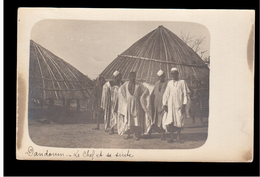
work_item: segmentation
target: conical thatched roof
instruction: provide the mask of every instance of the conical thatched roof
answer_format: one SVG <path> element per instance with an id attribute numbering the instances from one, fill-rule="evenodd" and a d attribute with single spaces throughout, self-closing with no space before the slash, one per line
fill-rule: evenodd
<path id="1" fill-rule="evenodd" d="M 29 94 L 30 98 L 43 99 L 63 99 L 61 98 L 70 99 L 85 99 L 89 98 L 90 91 L 93 86 L 93 81 L 92 81 L 82 73 L 74 67 L 60 58 L 55 55 L 40 45 L 31 40 L 30 43 L 30 66 L 29 79 L 30 77 L 29 84 Z"/>
<path id="2" fill-rule="evenodd" d="M 139 40 L 131 46 L 110 63 L 101 74 L 103 76 L 107 79 L 112 79 L 112 74 L 115 70 L 119 70 L 123 75 L 123 80 L 127 80 L 128 76 L 131 71 L 135 71 L 137 74 L 137 80 L 148 83 L 153 84 L 158 80 L 156 74 L 158 70 L 162 69 L 166 74 L 167 79 L 171 79 L 170 72 L 171 67 L 178 67 L 180 79 L 184 79 L 187 80 L 191 79 L 195 80 L 199 80 L 208 85 L 209 79 L 209 69 L 198 55 L 177 36 L 163 26 L 159 26 L 158 28 L 152 31 Z"/>

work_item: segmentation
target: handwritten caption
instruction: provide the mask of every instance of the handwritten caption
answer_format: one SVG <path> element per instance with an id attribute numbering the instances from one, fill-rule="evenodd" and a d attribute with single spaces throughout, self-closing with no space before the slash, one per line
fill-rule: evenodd
<path id="1" fill-rule="evenodd" d="M 67 154 L 63 152 L 55 152 L 47 150 L 40 152 L 42 151 L 35 151 L 33 147 L 31 146 L 29 146 L 27 152 L 25 152 L 26 155 L 34 157 L 60 157 L 79 158 L 87 158 L 93 160 L 101 158 L 114 158 L 112 157 L 118 158 L 122 157 L 131 158 L 135 156 L 131 153 L 130 154 L 130 150 L 123 151 L 117 152 L 112 152 L 114 153 L 109 152 L 105 152 L 102 150 L 74 150 L 76 151 L 70 154 Z"/>

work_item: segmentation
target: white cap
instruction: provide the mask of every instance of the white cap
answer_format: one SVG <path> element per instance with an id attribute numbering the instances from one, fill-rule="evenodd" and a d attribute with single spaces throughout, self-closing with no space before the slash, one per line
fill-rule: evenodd
<path id="1" fill-rule="evenodd" d="M 157 73 L 158 76 L 161 76 L 164 72 L 161 70 L 160 69 Z"/>
<path id="2" fill-rule="evenodd" d="M 171 68 L 171 72 L 178 71 L 178 69 L 176 68 Z"/>
<path id="3" fill-rule="evenodd" d="M 116 70 L 113 74 L 114 77 L 116 77 L 120 72 Z"/>

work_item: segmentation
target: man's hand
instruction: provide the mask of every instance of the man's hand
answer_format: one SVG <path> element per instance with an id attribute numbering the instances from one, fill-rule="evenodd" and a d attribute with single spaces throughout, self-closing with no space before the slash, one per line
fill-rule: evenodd
<path id="1" fill-rule="evenodd" d="M 168 106 L 164 105 L 163 107 L 164 111 L 168 113 Z"/>

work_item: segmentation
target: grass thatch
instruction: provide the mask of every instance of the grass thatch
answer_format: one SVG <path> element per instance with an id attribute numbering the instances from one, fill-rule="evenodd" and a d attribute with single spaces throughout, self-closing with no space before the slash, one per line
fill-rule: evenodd
<path id="1" fill-rule="evenodd" d="M 103 76 L 107 79 L 112 79 L 112 75 L 115 70 L 119 70 L 123 75 L 123 80 L 127 80 L 130 72 L 134 70 L 137 74 L 137 80 L 151 84 L 155 84 L 158 79 L 156 74 L 159 69 L 163 70 L 166 74 L 167 79 L 171 79 L 170 72 L 171 67 L 177 67 L 179 71 L 180 75 L 180 79 L 189 80 L 200 80 L 204 84 L 208 86 L 209 82 L 209 69 L 207 66 L 197 54 L 177 36 L 173 33 L 167 29 L 160 25 L 158 28 L 152 31 L 139 40 L 131 46 L 110 63 L 101 74 Z"/>
<path id="2" fill-rule="evenodd" d="M 93 82 L 86 76 L 71 65 L 52 53 L 40 45 L 31 40 L 30 43 L 30 60 L 29 83 L 29 95 L 31 99 L 86 99 L 90 97 L 90 92 L 93 87 Z"/>

